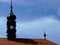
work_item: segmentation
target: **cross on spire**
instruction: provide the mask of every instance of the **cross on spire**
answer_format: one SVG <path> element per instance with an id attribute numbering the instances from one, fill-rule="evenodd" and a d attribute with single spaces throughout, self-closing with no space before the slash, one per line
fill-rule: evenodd
<path id="1" fill-rule="evenodd" d="M 44 29 L 44 38 L 46 41 L 46 33 Z"/>

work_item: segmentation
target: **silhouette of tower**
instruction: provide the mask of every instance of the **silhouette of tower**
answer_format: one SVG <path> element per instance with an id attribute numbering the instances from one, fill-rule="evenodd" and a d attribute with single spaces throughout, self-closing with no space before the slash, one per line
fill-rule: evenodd
<path id="1" fill-rule="evenodd" d="M 11 7 L 10 14 L 7 18 L 7 39 L 10 40 L 15 40 L 16 38 L 16 20 L 15 22 L 16 18 L 16 17 L 13 13 L 12 0 L 11 1 L 11 5 L 10 9 Z"/>
<path id="2" fill-rule="evenodd" d="M 44 38 L 46 41 L 46 32 L 44 30 Z"/>

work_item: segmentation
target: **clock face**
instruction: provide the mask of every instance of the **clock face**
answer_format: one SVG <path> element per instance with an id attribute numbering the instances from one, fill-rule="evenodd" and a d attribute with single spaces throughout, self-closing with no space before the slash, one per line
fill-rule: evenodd
<path id="1" fill-rule="evenodd" d="M 14 29 L 14 26 L 10 26 L 10 29 Z"/>

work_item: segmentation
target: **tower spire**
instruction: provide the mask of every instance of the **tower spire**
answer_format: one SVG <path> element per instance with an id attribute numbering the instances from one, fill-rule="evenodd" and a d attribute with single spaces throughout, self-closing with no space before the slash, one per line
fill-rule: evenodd
<path id="1" fill-rule="evenodd" d="M 11 14 L 13 14 L 13 11 L 12 0 L 11 1 L 11 5 L 10 10 L 11 8 L 10 13 Z"/>

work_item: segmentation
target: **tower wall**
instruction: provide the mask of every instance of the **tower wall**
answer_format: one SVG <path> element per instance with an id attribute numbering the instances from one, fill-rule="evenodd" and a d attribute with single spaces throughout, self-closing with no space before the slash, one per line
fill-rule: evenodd
<path id="1" fill-rule="evenodd" d="M 16 38 L 16 20 L 15 22 L 16 16 L 14 15 L 9 15 L 11 16 L 7 17 L 7 39 L 10 40 L 15 40 Z"/>

